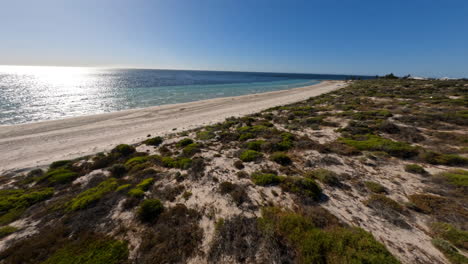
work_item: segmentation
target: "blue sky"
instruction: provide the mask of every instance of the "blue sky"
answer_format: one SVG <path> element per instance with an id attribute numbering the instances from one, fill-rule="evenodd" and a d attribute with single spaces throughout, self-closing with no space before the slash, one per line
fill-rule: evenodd
<path id="1" fill-rule="evenodd" d="M 0 0 L 0 64 L 21 65 L 104 66 L 150 68 L 288 72 L 366 74 L 372 75 L 390 73 L 432 76 L 468 77 L 468 0 L 396 0 L 388 1 L 366 0 L 319 1 L 269 0 L 47 0 Z"/>

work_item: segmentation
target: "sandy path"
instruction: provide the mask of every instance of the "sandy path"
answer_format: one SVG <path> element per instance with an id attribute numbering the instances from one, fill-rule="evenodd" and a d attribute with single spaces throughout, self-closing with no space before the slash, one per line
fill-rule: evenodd
<path id="1" fill-rule="evenodd" d="M 110 149 L 120 143 L 136 143 L 142 141 L 149 133 L 153 136 L 170 133 L 175 128 L 179 131 L 221 121 L 230 116 L 240 116 L 260 111 L 275 106 L 296 102 L 334 90 L 344 86 L 344 81 L 326 81 L 316 85 L 286 90 L 232 97 L 219 98 L 193 102 L 160 106 L 101 114 L 28 124 L 7 126 L 0 126 L 0 174 L 10 171 L 35 167 L 45 165 L 57 160 L 74 158 Z"/>

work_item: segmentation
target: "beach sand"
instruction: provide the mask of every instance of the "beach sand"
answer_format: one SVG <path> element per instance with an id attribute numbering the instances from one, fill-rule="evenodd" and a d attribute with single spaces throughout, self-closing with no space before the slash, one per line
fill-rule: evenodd
<path id="1" fill-rule="evenodd" d="M 325 81 L 315 85 L 286 90 L 232 97 L 226 97 L 186 103 L 158 106 L 140 109 L 135 109 L 66 119 L 0 127 L 0 175 L 13 171 L 32 168 L 46 165 L 56 160 L 71 159 L 108 150 L 121 143 L 131 144 L 143 141 L 148 135 L 157 136 L 219 122 L 230 116 L 241 116 L 257 112 L 272 107 L 292 103 L 335 90 L 345 86 L 345 81 Z"/>

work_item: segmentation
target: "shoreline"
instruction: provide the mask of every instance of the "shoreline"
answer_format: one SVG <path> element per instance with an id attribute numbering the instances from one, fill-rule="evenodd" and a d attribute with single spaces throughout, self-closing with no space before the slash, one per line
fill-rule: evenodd
<path id="1" fill-rule="evenodd" d="M 143 141 L 150 133 L 152 137 L 195 128 L 221 121 L 228 117 L 248 115 L 257 112 L 276 106 L 297 102 L 344 87 L 345 81 L 323 81 L 314 85 L 283 90 L 229 97 L 223 97 L 191 102 L 165 105 L 134 109 L 78 117 L 24 124 L 0 126 L 0 175 L 8 172 L 37 167 L 45 165 L 57 160 L 71 159 L 108 150 L 120 143 L 134 144 Z"/>

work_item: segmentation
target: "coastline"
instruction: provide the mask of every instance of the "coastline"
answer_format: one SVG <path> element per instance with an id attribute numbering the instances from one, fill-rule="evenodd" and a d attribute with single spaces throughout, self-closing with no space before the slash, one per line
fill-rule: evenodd
<path id="1" fill-rule="evenodd" d="M 325 81 L 314 85 L 284 90 L 230 97 L 224 97 L 186 103 L 173 104 L 136 109 L 56 120 L 25 124 L 0 126 L 0 175 L 10 171 L 33 168 L 46 165 L 56 160 L 71 159 L 86 155 L 108 150 L 120 143 L 126 143 L 131 144 L 143 141 L 149 134 L 156 136 L 189 129 L 222 121 L 227 117 L 248 115 L 257 112 L 276 106 L 283 105 L 303 100 L 344 87 L 345 81 Z"/>

